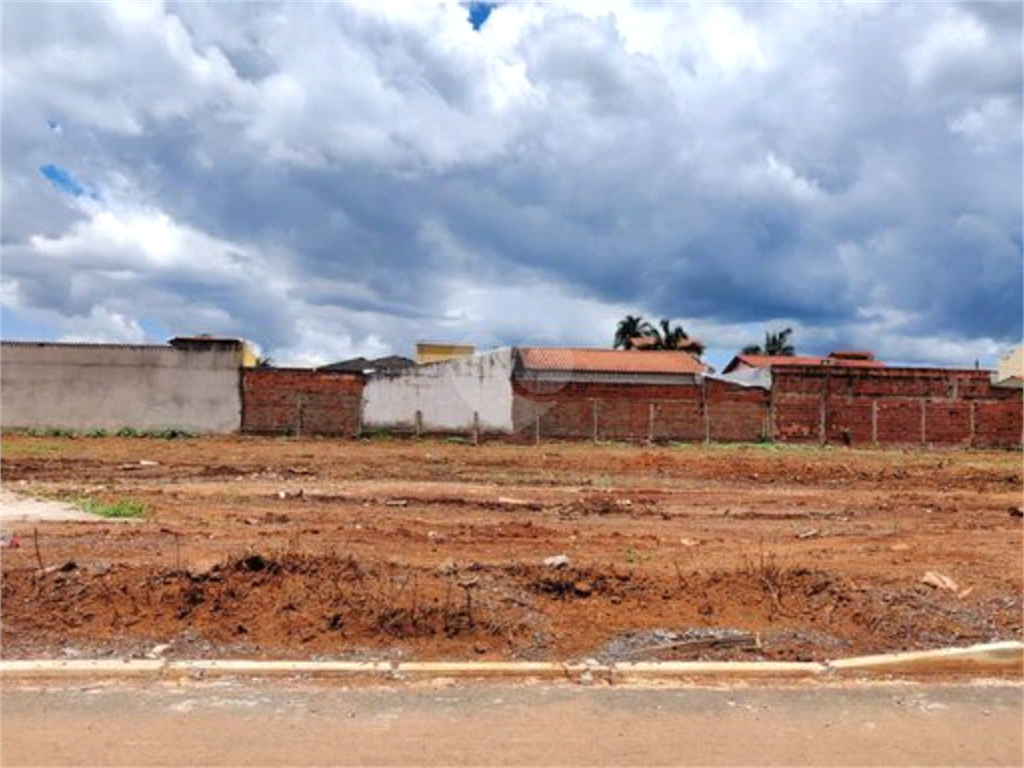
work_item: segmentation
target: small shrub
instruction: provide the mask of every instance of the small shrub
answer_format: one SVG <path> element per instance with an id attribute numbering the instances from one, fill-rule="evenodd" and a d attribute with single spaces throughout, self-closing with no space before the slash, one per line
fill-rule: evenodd
<path id="1" fill-rule="evenodd" d="M 90 430 L 86 435 L 91 438 L 99 438 L 106 437 L 108 433 L 106 429 L 100 428 Z"/>
<path id="2" fill-rule="evenodd" d="M 181 429 L 173 428 L 164 428 L 166 429 L 152 430 L 144 433 L 144 436 L 153 438 L 170 440 L 174 439 L 192 437 L 191 433 Z"/>
<path id="3" fill-rule="evenodd" d="M 119 429 L 116 434 L 118 437 L 127 438 L 138 437 L 139 433 L 136 429 L 127 426 Z"/>

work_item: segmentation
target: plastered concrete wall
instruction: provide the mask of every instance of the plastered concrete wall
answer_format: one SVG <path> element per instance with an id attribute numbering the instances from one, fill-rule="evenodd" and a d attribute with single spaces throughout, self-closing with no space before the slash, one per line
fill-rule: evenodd
<path id="1" fill-rule="evenodd" d="M 231 432 L 239 430 L 241 417 L 240 350 L 228 348 L 194 351 L 161 346 L 140 346 L 4 342 L 0 347 L 0 426 L 7 428 L 47 427 L 80 430 L 103 428 L 111 432 L 126 426 L 141 430 L 176 428 L 196 432 Z"/>
<path id="2" fill-rule="evenodd" d="M 383 372 L 372 375 L 366 382 L 363 393 L 363 429 L 389 429 L 416 430 L 416 412 L 421 414 L 421 427 L 424 432 L 466 431 L 474 428 L 474 413 L 478 413 L 480 429 L 493 432 L 512 432 L 512 356 L 510 348 L 503 348 L 486 353 L 410 368 L 392 373 Z"/>

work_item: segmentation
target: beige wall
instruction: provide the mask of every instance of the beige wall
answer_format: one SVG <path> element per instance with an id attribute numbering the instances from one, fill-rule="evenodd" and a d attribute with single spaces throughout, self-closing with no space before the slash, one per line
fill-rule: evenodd
<path id="1" fill-rule="evenodd" d="M 1005 356 L 999 360 L 997 373 L 994 384 L 1006 386 L 1024 386 L 1024 345 L 1018 345 Z"/>
<path id="2" fill-rule="evenodd" d="M 241 421 L 240 358 L 239 349 L 224 348 L 201 350 L 177 349 L 161 346 L 140 346 L 4 342 L 0 347 L 0 426 L 7 428 L 49 427 L 78 430 L 102 428 L 112 432 L 125 426 L 140 430 L 175 428 L 196 432 L 237 432 Z"/>
<path id="3" fill-rule="evenodd" d="M 471 345 L 465 345 L 445 343 L 418 342 L 416 346 L 416 363 L 421 365 L 473 355 L 475 351 L 475 347 Z"/>

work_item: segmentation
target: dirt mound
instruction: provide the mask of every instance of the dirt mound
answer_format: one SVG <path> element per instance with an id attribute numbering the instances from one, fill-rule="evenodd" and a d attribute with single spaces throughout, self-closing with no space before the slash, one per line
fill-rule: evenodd
<path id="1" fill-rule="evenodd" d="M 156 569 L 134 565 L 81 567 L 72 562 L 43 574 L 34 569 L 5 570 L 2 583 L 4 655 L 41 641 L 53 646 L 106 647 L 129 639 L 142 648 L 148 643 L 199 640 L 213 648 L 231 644 L 242 654 L 270 653 L 287 657 L 318 655 L 341 657 L 385 647 L 449 657 L 478 653 L 525 658 L 584 656 L 597 652 L 618 634 L 639 627 L 669 627 L 692 632 L 694 627 L 728 626 L 777 638 L 755 648 L 678 646 L 657 654 L 659 658 L 702 657 L 749 658 L 752 650 L 766 658 L 809 658 L 821 652 L 804 639 L 823 632 L 849 648 L 869 652 L 985 640 L 1019 631 L 1020 615 L 1017 603 L 969 604 L 923 586 L 857 585 L 828 572 L 779 568 L 768 562 L 734 571 L 676 573 L 674 579 L 597 566 L 554 568 L 538 565 L 411 567 L 385 561 L 361 561 L 350 555 L 246 552 L 199 569 Z"/>

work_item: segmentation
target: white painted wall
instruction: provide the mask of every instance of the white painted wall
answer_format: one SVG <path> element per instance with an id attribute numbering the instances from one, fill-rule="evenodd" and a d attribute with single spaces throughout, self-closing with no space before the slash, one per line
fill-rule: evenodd
<path id="1" fill-rule="evenodd" d="M 475 411 L 479 416 L 480 428 L 484 430 L 512 432 L 512 348 L 501 348 L 486 353 L 405 369 L 397 372 L 373 374 L 367 381 L 363 393 L 363 426 L 370 429 L 415 428 L 417 410 L 421 412 L 423 431 L 463 431 L 473 429 Z"/>

